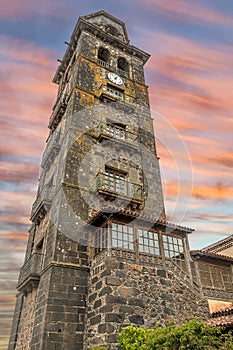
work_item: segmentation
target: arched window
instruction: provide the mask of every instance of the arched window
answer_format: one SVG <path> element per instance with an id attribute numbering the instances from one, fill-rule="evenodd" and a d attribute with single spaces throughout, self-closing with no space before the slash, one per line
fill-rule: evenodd
<path id="1" fill-rule="evenodd" d="M 129 65 L 125 58 L 121 57 L 118 60 L 118 70 L 120 74 L 126 77 L 128 77 L 129 73 Z"/>
<path id="2" fill-rule="evenodd" d="M 100 47 L 98 51 L 98 63 L 104 66 L 105 67 L 109 67 L 110 54 L 108 50 L 102 47 Z"/>

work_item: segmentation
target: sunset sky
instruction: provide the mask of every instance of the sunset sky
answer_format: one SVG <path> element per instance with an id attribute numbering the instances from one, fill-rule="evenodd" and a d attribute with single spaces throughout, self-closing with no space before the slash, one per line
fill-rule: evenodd
<path id="1" fill-rule="evenodd" d="M 79 16 L 102 10 L 106 11 L 124 21 L 132 44 L 150 53 L 151 57 L 146 66 L 146 81 L 149 86 L 152 116 L 155 120 L 155 129 L 163 182 L 166 211 L 170 221 L 196 229 L 190 238 L 191 249 L 198 249 L 232 234 L 233 204 L 233 38 L 233 0 L 130 0 L 126 1 L 94 0 L 56 0 L 13 0 L 2 2 L 0 10 L 0 34 L 1 124 L 2 138 L 1 149 L 1 220 L 0 245 L 0 349 L 6 349 L 12 320 L 19 269 L 23 261 L 28 234 L 30 210 L 37 189 L 40 159 L 48 132 L 47 125 L 56 96 L 57 86 L 51 82 L 58 64 L 57 59 L 62 59 L 66 46 L 63 41 L 68 41 Z"/>

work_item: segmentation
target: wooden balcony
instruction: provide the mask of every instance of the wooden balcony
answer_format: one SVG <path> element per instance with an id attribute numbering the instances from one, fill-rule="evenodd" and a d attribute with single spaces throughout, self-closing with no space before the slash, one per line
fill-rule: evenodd
<path id="1" fill-rule="evenodd" d="M 60 122 L 65 112 L 67 105 L 67 101 L 68 97 L 65 93 L 57 102 L 55 105 L 51 116 L 50 119 L 48 127 L 54 131 Z"/>
<path id="2" fill-rule="evenodd" d="M 52 200 L 54 196 L 54 186 L 51 186 L 47 184 L 48 185 L 45 185 L 37 196 L 36 200 L 35 201 L 32 206 L 31 216 L 31 220 L 34 221 L 35 218 L 38 217 L 41 212 L 42 211 L 43 211 L 47 212 L 50 208 Z"/>
<path id="3" fill-rule="evenodd" d="M 116 178 L 110 178 L 108 174 L 100 173 L 99 173 L 96 178 L 97 191 L 102 194 L 109 197 L 115 198 L 117 197 L 122 198 L 133 200 L 133 201 L 142 202 L 144 201 L 144 196 L 145 196 L 143 188 L 141 185 L 132 183 L 126 180 L 119 180 Z"/>
<path id="4" fill-rule="evenodd" d="M 42 158 L 41 167 L 44 167 L 46 163 L 47 164 L 51 164 L 56 156 L 59 152 L 60 148 L 61 147 L 59 141 L 60 143 L 61 134 L 55 130 L 49 137 L 47 141 L 47 144 Z"/>
<path id="5" fill-rule="evenodd" d="M 17 290 L 27 292 L 37 287 L 40 279 L 40 274 L 42 258 L 42 254 L 35 253 L 30 256 L 30 257 L 24 264 L 21 268 L 17 286 Z"/>

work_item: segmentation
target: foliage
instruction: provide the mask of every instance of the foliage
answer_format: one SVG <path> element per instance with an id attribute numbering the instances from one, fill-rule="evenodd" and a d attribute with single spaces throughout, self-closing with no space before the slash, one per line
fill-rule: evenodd
<path id="1" fill-rule="evenodd" d="M 150 337 L 154 332 L 154 330 L 150 329 L 141 328 L 137 328 L 133 326 L 128 326 L 124 328 L 123 328 L 121 332 L 118 337 L 119 338 L 119 342 L 122 350 L 136 350 L 138 349 L 145 350 L 149 347 L 147 347 L 148 339 L 150 339 Z"/>
<path id="2" fill-rule="evenodd" d="M 106 350 L 107 348 L 103 345 L 96 345 L 98 346 L 94 346 L 90 349 L 93 350 Z"/>
<path id="3" fill-rule="evenodd" d="M 136 349 L 145 350 L 211 350 L 215 349 L 224 350 L 233 350 L 233 336 L 231 332 L 224 334 L 219 327 L 213 328 L 200 321 L 193 320 L 181 325 L 175 325 L 172 323 L 168 323 L 165 327 L 161 327 L 158 325 L 153 329 L 137 328 L 133 326 L 124 327 L 119 335 L 120 350 L 138 350 Z"/>

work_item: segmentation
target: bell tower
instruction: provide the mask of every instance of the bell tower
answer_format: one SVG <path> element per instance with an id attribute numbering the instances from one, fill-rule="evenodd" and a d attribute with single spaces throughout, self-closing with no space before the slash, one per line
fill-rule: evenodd
<path id="1" fill-rule="evenodd" d="M 125 23 L 103 11 L 79 18 L 63 58 L 52 81 L 58 85 L 58 94 L 49 122 L 49 133 L 42 159 L 39 185 L 36 199 L 32 206 L 31 225 L 25 260 L 19 274 L 17 300 L 9 349 L 54 350 L 90 349 L 94 344 L 104 344 L 110 349 L 115 349 L 117 335 L 122 325 L 131 324 L 151 325 L 158 321 L 163 322 L 171 316 L 177 292 L 180 296 L 177 307 L 180 320 L 196 314 L 201 315 L 200 307 L 204 308 L 199 299 L 198 285 L 194 292 L 187 236 L 193 230 L 166 223 L 159 165 L 149 104 L 148 89 L 144 77 L 144 65 L 150 57 L 147 53 L 130 44 Z M 192 312 L 183 310 L 183 305 L 191 299 L 199 300 Z M 186 278 L 183 286 L 177 282 L 177 271 Z M 176 293 L 172 290 L 176 284 Z"/>

